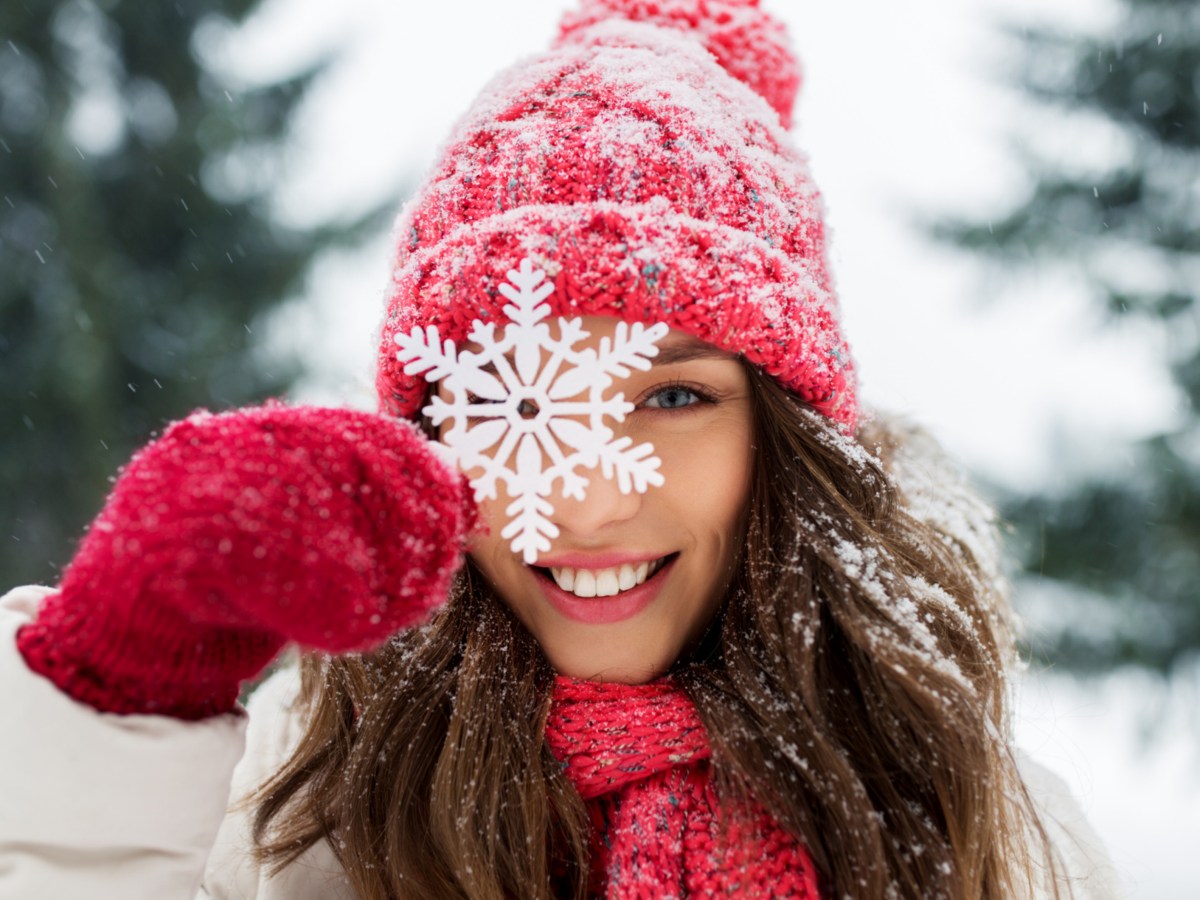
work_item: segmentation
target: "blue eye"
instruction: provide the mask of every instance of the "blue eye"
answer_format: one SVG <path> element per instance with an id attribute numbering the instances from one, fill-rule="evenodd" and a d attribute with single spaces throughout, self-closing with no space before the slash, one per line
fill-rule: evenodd
<path id="1" fill-rule="evenodd" d="M 681 386 L 669 386 L 653 393 L 646 400 L 644 405 L 651 408 L 670 410 L 681 409 L 691 406 L 704 399 L 697 392 Z"/>

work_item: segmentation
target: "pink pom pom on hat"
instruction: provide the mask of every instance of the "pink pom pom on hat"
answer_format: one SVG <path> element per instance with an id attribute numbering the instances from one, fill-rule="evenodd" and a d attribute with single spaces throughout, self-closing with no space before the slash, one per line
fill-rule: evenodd
<path id="1" fill-rule="evenodd" d="M 475 319 L 506 321 L 499 286 L 527 255 L 556 285 L 547 301 L 555 315 L 610 315 L 629 322 L 664 323 L 755 363 L 849 433 L 857 426 L 856 379 L 827 262 L 822 204 L 806 162 L 786 133 L 801 75 L 783 27 L 751 0 L 586 0 L 564 17 L 552 50 L 525 60 L 496 76 L 453 130 L 433 171 L 399 215 L 395 231 L 397 248 L 381 341 L 377 385 L 382 411 L 411 418 L 421 407 L 427 384 L 420 375 L 406 375 L 396 357 L 395 334 L 435 324 L 442 337 L 462 341 Z"/>

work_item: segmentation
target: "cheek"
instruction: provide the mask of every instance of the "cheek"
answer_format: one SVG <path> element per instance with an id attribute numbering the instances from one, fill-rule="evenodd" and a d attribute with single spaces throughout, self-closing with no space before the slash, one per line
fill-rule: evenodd
<path id="1" fill-rule="evenodd" d="M 746 431 L 739 422 L 731 422 L 729 429 L 720 429 L 716 435 L 703 440 L 683 440 L 663 445 L 661 455 L 665 489 L 669 494 L 677 515 L 696 528 L 707 528 L 720 531 L 723 538 L 732 540 L 749 495 L 753 456 Z"/>
<path id="2" fill-rule="evenodd" d="M 501 537 L 504 524 L 503 514 L 505 506 L 502 500 L 486 500 L 477 501 L 477 526 L 467 540 L 467 551 L 483 573 L 494 583 L 498 583 L 503 577 L 503 564 L 505 554 L 511 555 L 508 550 L 508 540 Z"/>
<path id="3" fill-rule="evenodd" d="M 497 566 L 503 559 L 505 555 L 511 555 L 508 539 L 502 538 L 501 534 L 506 521 L 504 514 L 507 502 L 502 496 L 500 499 L 484 500 L 477 503 L 478 521 L 477 528 L 468 541 L 468 550 L 486 574 L 492 575 Z"/>

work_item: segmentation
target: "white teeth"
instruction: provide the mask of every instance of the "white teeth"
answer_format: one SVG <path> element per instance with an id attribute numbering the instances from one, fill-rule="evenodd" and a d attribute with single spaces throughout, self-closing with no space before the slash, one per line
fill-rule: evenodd
<path id="1" fill-rule="evenodd" d="M 664 560 L 660 559 L 635 565 L 626 563 L 620 566 L 599 570 L 577 569 L 572 567 L 550 568 L 550 573 L 559 587 L 582 598 L 604 597 L 613 596 L 643 583 L 662 567 Z"/>
<path id="2" fill-rule="evenodd" d="M 565 568 L 552 570 L 555 579 L 560 588 L 567 591 L 572 591 L 575 584 L 575 569 L 568 567 L 563 567 Z"/>
<path id="3" fill-rule="evenodd" d="M 620 567 L 618 575 L 619 589 L 623 591 L 634 587 L 637 583 L 636 575 L 633 566 L 629 564 L 624 564 Z"/>
<path id="4" fill-rule="evenodd" d="M 619 582 L 616 570 L 610 568 L 598 572 L 596 578 L 596 595 L 601 597 L 608 596 L 614 596 L 620 591 Z"/>
<path id="5" fill-rule="evenodd" d="M 597 580 L 595 574 L 588 570 L 580 570 L 577 572 L 574 585 L 573 592 L 577 596 L 583 598 L 591 598 L 597 596 Z"/>

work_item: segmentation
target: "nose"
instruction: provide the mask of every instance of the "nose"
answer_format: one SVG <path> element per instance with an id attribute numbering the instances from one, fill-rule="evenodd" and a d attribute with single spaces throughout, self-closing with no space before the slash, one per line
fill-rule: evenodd
<path id="1" fill-rule="evenodd" d="M 600 534 L 609 526 L 629 520 L 637 514 L 642 501 L 642 495 L 634 489 L 625 494 L 621 491 L 615 478 L 605 478 L 600 468 L 596 467 L 585 472 L 588 480 L 582 499 L 558 496 L 551 499 L 555 508 L 550 518 L 562 533 L 575 537 L 584 538 Z"/>

